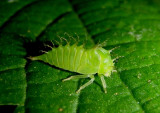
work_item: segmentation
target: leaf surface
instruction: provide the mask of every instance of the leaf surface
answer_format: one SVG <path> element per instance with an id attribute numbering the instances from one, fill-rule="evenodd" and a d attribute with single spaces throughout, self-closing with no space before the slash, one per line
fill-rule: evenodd
<path id="1" fill-rule="evenodd" d="M 48 113 L 57 113 L 61 112 L 68 113 L 141 113 L 158 113 L 160 110 L 159 98 L 160 90 L 159 72 L 160 68 L 160 54 L 159 42 L 160 32 L 159 11 L 160 2 L 156 0 L 113 0 L 69 0 L 45 0 L 47 1 L 39 0 L 40 1 L 30 0 L 27 1 L 23 0 L 8 0 L 0 3 L 0 31 L 0 105 L 16 105 L 15 113 L 19 112 Z M 29 56 L 43 54 L 39 51 L 50 49 L 43 46 L 43 44 L 49 41 L 54 40 L 60 41 L 59 35 L 68 40 L 72 40 L 72 43 L 79 38 L 79 43 L 83 44 L 84 42 L 88 47 L 92 47 L 99 43 L 104 43 L 104 48 L 108 50 L 117 47 L 111 54 L 113 59 L 119 57 L 115 62 L 115 67 L 118 73 L 113 73 L 110 78 L 105 78 L 107 85 L 107 94 L 104 93 L 98 76 L 93 84 L 82 90 L 80 94 L 76 94 L 75 91 L 83 84 L 89 80 L 87 79 L 76 80 L 74 81 L 62 82 L 61 80 L 76 73 L 65 71 L 39 61 L 31 61 L 26 58 Z M 75 39 L 70 39 L 65 33 L 66 32 Z M 10 10 L 5 10 L 6 7 Z"/>

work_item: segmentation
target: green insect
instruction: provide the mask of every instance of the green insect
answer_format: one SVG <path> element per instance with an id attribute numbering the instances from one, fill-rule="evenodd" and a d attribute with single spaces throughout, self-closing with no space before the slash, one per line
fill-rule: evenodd
<path id="1" fill-rule="evenodd" d="M 109 77 L 113 71 L 117 71 L 115 70 L 114 69 L 114 64 L 112 59 L 110 53 L 112 50 L 109 51 L 104 49 L 104 48 L 97 46 L 93 48 L 87 49 L 84 48 L 83 45 L 79 46 L 76 44 L 70 45 L 68 42 L 65 46 L 61 45 L 57 46 L 59 47 L 54 48 L 50 51 L 45 54 L 39 56 L 31 57 L 29 58 L 32 60 L 40 60 L 44 62 L 48 63 L 62 69 L 67 70 L 72 72 L 76 72 L 80 74 L 81 75 L 78 75 L 72 76 L 63 80 L 64 81 L 73 80 L 71 79 L 88 78 L 89 76 L 90 80 L 79 88 L 76 92 L 77 93 L 78 93 L 83 89 L 93 83 L 94 79 L 95 81 L 94 75 L 97 73 L 101 80 L 103 87 L 105 93 L 107 93 L 106 87 L 106 83 L 104 79 L 104 75 L 105 77 Z"/>

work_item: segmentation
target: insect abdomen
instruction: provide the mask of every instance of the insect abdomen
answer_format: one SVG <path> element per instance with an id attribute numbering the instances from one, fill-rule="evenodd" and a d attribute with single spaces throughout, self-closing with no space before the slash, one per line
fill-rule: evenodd
<path id="1" fill-rule="evenodd" d="M 96 54 L 96 50 L 94 49 L 90 49 L 86 50 L 81 46 L 74 45 L 70 46 L 71 45 L 67 45 L 65 46 L 59 46 L 58 48 L 54 48 L 46 54 L 44 54 L 40 56 L 34 57 L 35 60 L 41 60 L 45 62 L 60 68 L 71 71 L 76 72 L 83 74 L 93 74 L 98 72 L 98 68 L 100 63 L 98 54 Z"/>
<path id="2" fill-rule="evenodd" d="M 63 59 L 64 53 L 64 47 L 62 46 L 57 47 L 59 48 L 55 48 L 56 51 L 56 58 L 58 62 L 58 65 L 55 65 L 54 63 L 52 64 L 58 67 L 63 68 L 64 68 L 64 59 L 63 61 L 64 57 Z M 51 51 L 52 54 L 55 54 L 55 53 Z"/>
<path id="3" fill-rule="evenodd" d="M 84 50 L 82 46 L 73 45 L 71 46 L 67 45 L 65 46 L 64 47 L 64 53 L 65 53 L 63 57 L 64 61 L 65 67 L 62 67 L 65 69 L 71 71 L 77 72 L 77 70 L 80 64 Z"/>
<path id="4" fill-rule="evenodd" d="M 77 46 L 73 46 L 75 45 L 71 46 L 70 45 L 69 54 L 69 70 L 72 71 L 76 72 L 76 70 L 74 66 L 75 62 L 74 61 L 77 50 Z M 65 56 L 64 55 L 64 57 L 65 57 Z"/>
<path id="5" fill-rule="evenodd" d="M 74 64 L 74 66 L 77 73 L 78 71 L 78 70 L 81 64 L 81 60 L 83 59 L 83 55 L 85 52 L 85 51 L 82 46 L 78 46 L 80 47 L 77 47 L 77 51 L 75 55 Z"/>
<path id="6" fill-rule="evenodd" d="M 76 62 L 78 57 L 77 54 L 80 55 L 77 53 L 81 53 L 79 51 L 79 47 L 74 45 L 73 46 L 65 45 L 67 46 L 62 46 L 57 48 L 57 54 L 58 52 L 57 57 L 59 58 L 57 58 L 60 62 L 58 66 L 57 64 L 57 66 L 66 70 L 72 71 L 76 72 L 77 65 L 79 65 L 79 62 Z"/>
<path id="7" fill-rule="evenodd" d="M 40 60 L 50 64 L 51 65 L 55 65 L 57 67 L 59 67 L 60 62 L 59 64 L 59 59 L 57 59 L 58 54 L 57 53 L 57 49 L 55 48 L 53 48 L 52 51 L 49 52 L 45 54 L 38 56 L 32 57 L 29 59 L 34 60 Z"/>

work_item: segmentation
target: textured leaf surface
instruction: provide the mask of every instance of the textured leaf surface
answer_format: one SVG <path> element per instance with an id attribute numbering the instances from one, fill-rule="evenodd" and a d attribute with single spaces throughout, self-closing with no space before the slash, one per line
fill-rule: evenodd
<path id="1" fill-rule="evenodd" d="M 57 113 L 61 112 L 68 113 L 141 113 L 159 113 L 160 111 L 159 97 L 160 93 L 160 83 L 159 79 L 160 73 L 160 54 L 159 56 L 160 50 L 160 33 L 159 10 L 160 2 L 157 0 L 79 0 L 27 0 L 3 0 L 0 4 L 0 85 L 0 105 L 16 105 L 15 113 L 21 112 L 38 113 Z M 31 61 L 27 60 L 26 56 L 43 54 L 39 51 L 47 48 L 43 47 L 43 43 L 52 40 L 60 40 L 56 35 L 62 36 L 69 40 L 69 38 L 64 34 L 65 32 L 77 39 L 77 34 L 81 43 L 85 42 L 88 47 L 92 47 L 97 43 L 101 43 L 106 40 L 105 49 L 110 49 L 115 47 L 119 47 L 112 52 L 112 58 L 123 56 L 118 59 L 115 64 L 118 73 L 113 73 L 110 78 L 105 78 L 107 85 L 107 95 L 103 92 L 99 78 L 97 76 L 95 82 L 83 90 L 80 94 L 76 94 L 75 92 L 79 86 L 89 80 L 83 80 L 85 79 L 75 81 L 61 82 L 61 80 L 76 73 L 64 71 L 39 61 Z"/>

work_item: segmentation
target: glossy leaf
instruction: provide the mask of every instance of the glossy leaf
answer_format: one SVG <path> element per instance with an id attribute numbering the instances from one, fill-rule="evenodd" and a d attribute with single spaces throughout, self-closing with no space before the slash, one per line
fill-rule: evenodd
<path id="1" fill-rule="evenodd" d="M 160 82 L 159 78 L 160 74 L 160 54 L 159 56 L 160 50 L 160 33 L 159 10 L 160 2 L 157 0 L 44 0 L 4 0 L 0 4 L 0 86 L 0 102 L 1 108 L 6 108 L 4 105 L 16 105 L 14 112 L 41 113 L 57 113 L 61 112 L 68 113 L 136 113 L 159 113 L 160 111 L 159 97 L 160 91 Z M 43 54 L 40 50 L 47 50 L 51 49 L 44 46 L 44 43 L 49 44 L 51 40 L 55 40 L 60 41 L 59 36 L 66 38 L 67 40 L 71 39 L 64 33 L 67 33 L 71 36 L 73 36 L 72 43 L 79 38 L 79 43 L 87 45 L 89 47 L 94 47 L 96 44 L 105 42 L 103 47 L 108 50 L 114 48 L 116 49 L 111 54 L 113 59 L 119 57 L 115 62 L 115 67 L 118 73 L 113 73 L 110 78 L 105 78 L 107 85 L 107 94 L 104 93 L 99 79 L 97 76 L 94 83 L 83 90 L 79 95 L 74 92 L 83 84 L 90 79 L 85 79 L 63 82 L 61 80 L 77 73 L 65 71 L 39 61 L 31 61 L 26 57 Z M 9 110 L 10 106 L 7 107 Z"/>

